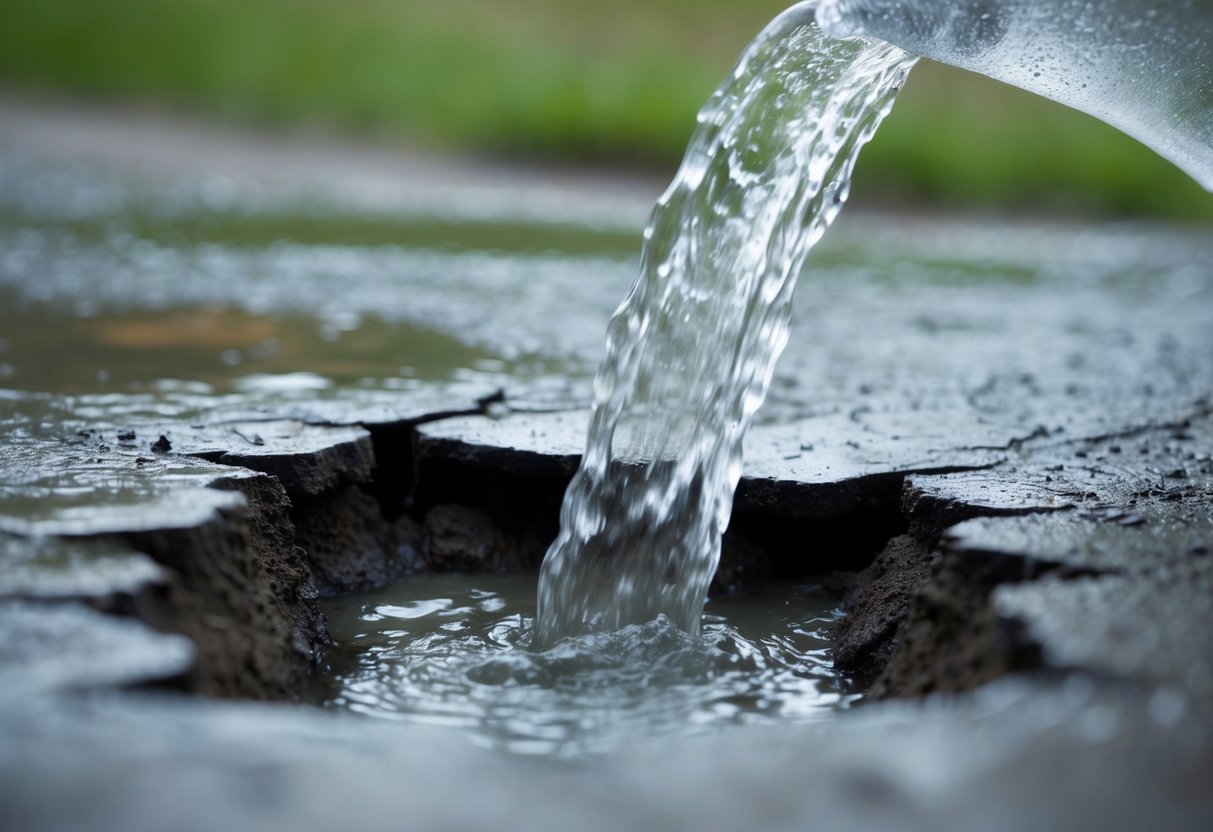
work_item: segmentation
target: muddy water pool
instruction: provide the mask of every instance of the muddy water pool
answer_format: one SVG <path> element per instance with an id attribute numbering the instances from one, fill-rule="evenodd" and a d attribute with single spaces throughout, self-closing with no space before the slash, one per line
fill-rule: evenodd
<path id="1" fill-rule="evenodd" d="M 782 585 L 741 597 L 714 600 L 708 606 L 702 638 L 690 638 L 663 620 L 609 634 L 569 640 L 545 652 L 530 651 L 536 595 L 536 575 L 435 575 L 408 579 L 382 591 L 331 600 L 324 605 L 336 646 L 328 656 L 329 675 L 319 681 L 309 698 L 327 708 L 405 722 L 449 726 L 465 732 L 479 744 L 523 754 L 566 756 L 608 750 L 653 734 L 701 732 L 725 726 L 821 721 L 858 699 L 833 670 L 828 656 L 830 631 L 840 615 L 836 602 L 815 585 Z"/>

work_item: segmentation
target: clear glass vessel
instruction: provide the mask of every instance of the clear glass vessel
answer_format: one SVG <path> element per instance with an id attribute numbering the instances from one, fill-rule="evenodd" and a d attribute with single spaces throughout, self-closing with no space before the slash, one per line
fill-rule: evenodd
<path id="1" fill-rule="evenodd" d="M 863 34 L 883 40 L 915 54 L 1007 82 L 1095 116 L 1138 139 L 1184 170 L 1208 190 L 1213 190 L 1213 0 L 1168 0 L 1162 3 L 1133 0 L 821 0 L 817 19 L 827 34 L 836 37 Z"/>

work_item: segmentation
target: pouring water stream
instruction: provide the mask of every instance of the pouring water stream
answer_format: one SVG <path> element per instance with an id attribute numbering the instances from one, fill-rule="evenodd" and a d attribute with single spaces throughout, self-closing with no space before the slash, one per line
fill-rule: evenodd
<path id="1" fill-rule="evenodd" d="M 791 295 L 808 253 L 842 208 L 857 155 L 889 110 L 915 59 L 897 47 L 863 38 L 829 40 L 815 22 L 816 3 L 800 3 L 779 16 L 754 41 L 703 110 L 680 172 L 656 206 L 647 228 L 639 277 L 608 327 L 607 356 L 596 376 L 594 405 L 585 456 L 563 502 L 561 533 L 545 557 L 540 578 L 535 646 L 543 650 L 564 637 L 646 622 L 663 615 L 688 633 L 697 633 L 707 588 L 719 560 L 721 534 L 729 522 L 733 494 L 741 473 L 742 440 L 764 396 L 788 334 Z"/>
<path id="2" fill-rule="evenodd" d="M 541 569 L 534 646 L 544 650 L 565 637 L 642 623 L 663 615 L 688 633 L 696 633 L 741 471 L 743 437 L 766 392 L 778 357 L 786 342 L 793 289 L 809 252 L 842 208 L 858 153 L 883 120 L 918 57 L 888 42 L 1016 84 L 1104 118 L 1152 147 L 1213 189 L 1213 64 L 1207 47 L 1213 36 L 1213 4 L 1184 0 L 1141 14 L 1128 0 L 1096 5 L 1075 0 L 963 0 L 814 0 L 794 6 L 775 19 L 745 51 L 735 69 L 704 107 L 681 169 L 650 217 L 638 279 L 609 325 L 606 357 L 596 376 L 594 404 L 584 459 L 564 499 L 560 532 Z"/>

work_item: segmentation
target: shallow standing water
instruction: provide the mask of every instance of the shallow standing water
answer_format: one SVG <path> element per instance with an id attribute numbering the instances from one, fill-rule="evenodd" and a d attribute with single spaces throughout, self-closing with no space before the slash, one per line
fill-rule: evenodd
<path id="1" fill-rule="evenodd" d="M 610 750 L 648 735 L 696 733 L 720 727 L 820 721 L 858 699 L 833 669 L 828 654 L 830 631 L 841 615 L 836 603 L 814 584 L 774 586 L 764 592 L 709 602 L 701 637 L 687 636 L 666 619 L 567 641 L 545 652 L 532 652 L 535 600 L 535 576 L 486 574 L 410 577 L 382 591 L 330 600 L 324 606 L 337 647 L 328 655 L 328 675 L 317 683 L 309 698 L 329 708 L 399 721 L 448 726 L 463 731 L 480 744 L 517 753 L 565 757 Z"/>

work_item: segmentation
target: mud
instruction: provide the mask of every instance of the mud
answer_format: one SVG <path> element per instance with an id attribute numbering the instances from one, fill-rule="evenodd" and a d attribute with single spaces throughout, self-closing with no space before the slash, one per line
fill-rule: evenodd
<path id="1" fill-rule="evenodd" d="M 891 540 L 870 567 L 857 574 L 836 576 L 831 584 L 841 595 L 848 614 L 840 623 L 835 635 L 834 658 L 836 666 L 859 677 L 870 677 L 887 665 L 897 648 L 896 633 L 909 611 L 910 602 L 921 586 L 927 582 L 940 555 L 910 535 L 899 535 Z"/>
<path id="2" fill-rule="evenodd" d="M 359 486 L 349 485 L 321 498 L 296 502 L 292 511 L 297 541 L 305 553 L 315 586 L 322 595 L 332 595 L 384 586 L 404 575 L 424 571 L 425 565 L 421 552 L 421 531 L 417 523 L 405 515 L 391 522 L 386 519 L 377 500 Z"/>

